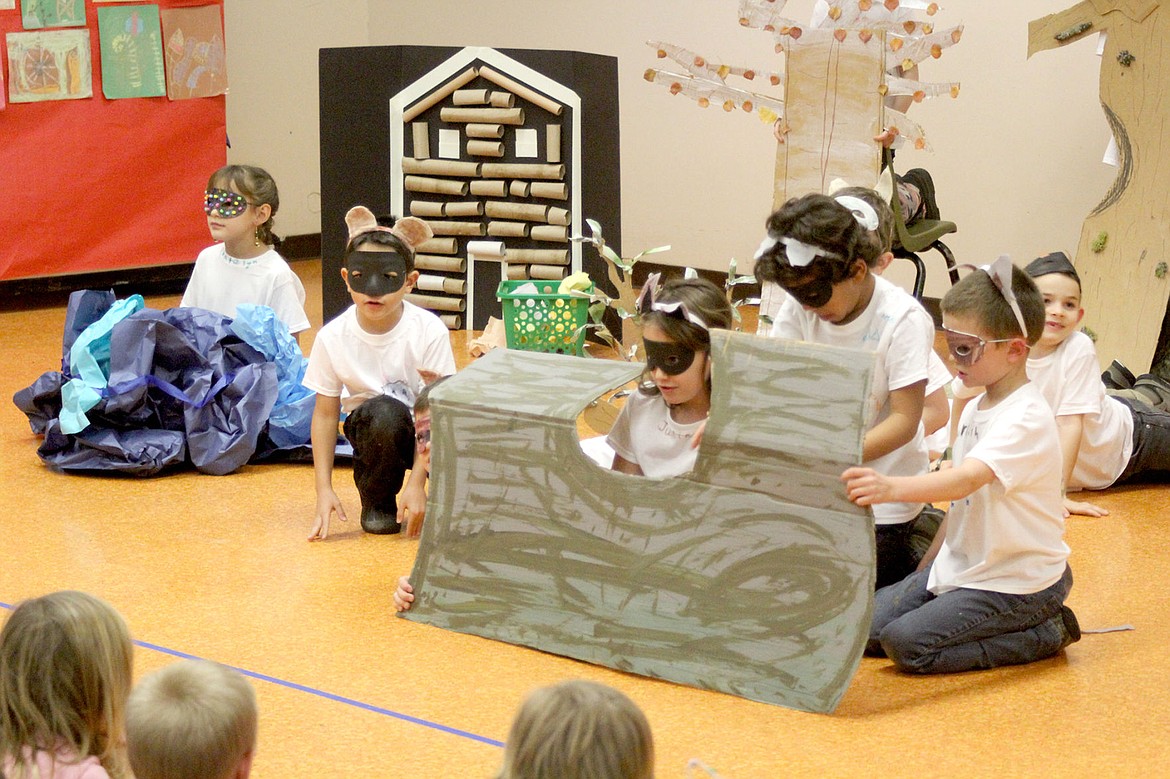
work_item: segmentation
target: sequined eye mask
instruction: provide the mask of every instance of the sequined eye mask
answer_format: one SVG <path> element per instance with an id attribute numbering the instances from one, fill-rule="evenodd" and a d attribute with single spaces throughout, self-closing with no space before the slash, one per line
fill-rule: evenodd
<path id="1" fill-rule="evenodd" d="M 210 216 L 216 211 L 223 218 L 233 218 L 238 216 L 246 210 L 249 204 L 243 196 L 237 193 L 221 189 L 210 189 L 205 192 L 204 207 L 205 213 Z"/>

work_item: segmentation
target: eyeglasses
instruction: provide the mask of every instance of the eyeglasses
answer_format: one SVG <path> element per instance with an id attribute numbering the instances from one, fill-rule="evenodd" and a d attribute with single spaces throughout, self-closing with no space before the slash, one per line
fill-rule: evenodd
<path id="1" fill-rule="evenodd" d="M 226 190 L 214 188 L 206 190 L 204 200 L 204 211 L 209 217 L 214 212 L 225 218 L 233 218 L 243 213 L 250 204 L 242 195 Z"/>
<path id="2" fill-rule="evenodd" d="M 948 348 L 958 367 L 970 367 L 980 360 L 987 344 L 1012 342 L 1018 338 L 984 339 L 978 336 L 960 331 L 953 330 L 944 326 L 942 327 L 947 343 Z"/>

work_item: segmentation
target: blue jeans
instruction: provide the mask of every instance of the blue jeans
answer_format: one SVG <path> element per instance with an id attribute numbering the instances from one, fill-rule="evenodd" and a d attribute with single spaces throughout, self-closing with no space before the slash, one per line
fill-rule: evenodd
<path id="1" fill-rule="evenodd" d="M 937 596 L 926 590 L 929 570 L 917 572 L 898 583 L 875 593 L 874 615 L 866 654 L 888 656 L 901 670 L 916 673 L 947 673 L 1027 663 L 1054 655 L 1060 650 L 1065 639 L 1061 608 L 1072 585 L 1071 569 L 1067 568 L 1059 581 L 1040 592 L 1022 595 L 961 588 Z"/>
<path id="2" fill-rule="evenodd" d="M 1118 479 L 1113 483 L 1119 484 L 1134 480 L 1147 480 L 1170 481 L 1170 414 L 1133 399 L 1121 397 L 1115 398 L 1130 409 L 1134 419 L 1133 449 L 1129 462 Z"/>

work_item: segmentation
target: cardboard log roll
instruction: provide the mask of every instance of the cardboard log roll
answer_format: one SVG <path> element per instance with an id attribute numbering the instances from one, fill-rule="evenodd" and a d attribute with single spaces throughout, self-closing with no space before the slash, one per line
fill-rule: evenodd
<path id="1" fill-rule="evenodd" d="M 410 215 L 424 218 L 429 217 L 442 217 L 444 214 L 444 208 L 445 204 L 441 202 L 431 201 L 412 200 L 409 207 Z"/>
<path id="2" fill-rule="evenodd" d="M 519 280 L 529 278 L 528 271 L 528 266 L 523 264 L 510 264 L 506 266 L 506 275 L 508 280 Z"/>
<path id="3" fill-rule="evenodd" d="M 532 263 L 548 265 L 568 265 L 570 260 L 569 250 L 549 249 L 509 249 L 507 253 L 507 262 L 512 263 Z"/>
<path id="4" fill-rule="evenodd" d="M 490 91 L 487 89 L 458 89 L 452 95 L 452 103 L 457 106 L 480 105 L 487 105 L 489 101 L 489 95 Z"/>
<path id="5" fill-rule="evenodd" d="M 484 66 L 479 69 L 479 75 L 518 96 L 542 108 L 555 116 L 560 116 L 563 111 L 563 106 L 555 101 L 516 81 L 488 67 Z"/>
<path id="6" fill-rule="evenodd" d="M 506 195 L 507 183 L 502 180 L 479 180 L 470 182 L 470 191 L 472 195 L 483 197 L 502 197 Z"/>
<path id="7" fill-rule="evenodd" d="M 568 243 L 568 229 L 566 226 L 544 225 L 538 225 L 532 227 L 529 233 L 532 240 L 550 242 L 555 242 Z"/>
<path id="8" fill-rule="evenodd" d="M 440 319 L 449 330 L 458 330 L 462 328 L 462 316 L 457 314 L 444 314 L 439 316 Z"/>
<path id="9" fill-rule="evenodd" d="M 549 207 L 547 217 L 548 224 L 557 225 L 569 225 L 571 220 L 571 213 L 566 209 L 554 207 Z"/>
<path id="10" fill-rule="evenodd" d="M 499 221 L 493 220 L 488 222 L 487 233 L 490 236 L 503 237 L 528 237 L 529 233 L 530 225 L 524 222 Z"/>
<path id="11" fill-rule="evenodd" d="M 509 92 L 493 91 L 489 97 L 489 102 L 492 107 L 501 108 L 513 108 L 515 104 L 515 95 Z"/>
<path id="12" fill-rule="evenodd" d="M 485 226 L 482 222 L 433 220 L 428 219 L 426 221 L 436 236 L 483 236 L 486 232 Z"/>
<path id="13" fill-rule="evenodd" d="M 513 197 L 519 197 L 524 198 L 529 197 L 530 183 L 525 181 L 512 181 L 509 185 L 509 194 Z"/>
<path id="14" fill-rule="evenodd" d="M 480 175 L 488 178 L 553 179 L 559 180 L 564 178 L 565 171 L 564 164 L 547 165 L 536 163 L 486 163 L 480 163 Z"/>
<path id="15" fill-rule="evenodd" d="M 402 163 L 403 174 L 430 176 L 441 176 L 467 178 L 476 178 L 480 176 L 480 163 L 433 159 L 419 160 L 408 158 L 403 158 Z"/>
<path id="16" fill-rule="evenodd" d="M 488 217 L 493 218 L 546 222 L 549 207 L 544 205 L 515 203 L 498 201 L 486 201 L 485 206 L 485 213 Z"/>
<path id="17" fill-rule="evenodd" d="M 469 195 L 469 186 L 468 182 L 409 175 L 404 177 L 403 187 L 408 191 L 447 195 L 464 196 Z"/>
<path id="18" fill-rule="evenodd" d="M 449 256 L 440 256 L 424 254 L 416 254 L 414 262 L 416 270 L 440 271 L 462 273 L 466 273 L 466 261 L 463 257 Z"/>
<path id="19" fill-rule="evenodd" d="M 504 144 L 502 141 L 469 139 L 466 144 L 466 151 L 469 156 L 480 156 L 500 158 L 504 156 Z"/>
<path id="20" fill-rule="evenodd" d="M 471 217 L 483 215 L 483 203 L 480 201 L 467 201 L 465 202 L 448 202 L 443 204 L 443 216 L 454 217 Z"/>
<path id="21" fill-rule="evenodd" d="M 468 255 L 480 259 L 504 258 L 506 253 L 506 247 L 504 243 L 500 241 L 469 241 L 466 246 Z"/>
<path id="22" fill-rule="evenodd" d="M 457 242 L 455 238 L 439 237 L 435 237 L 426 241 L 416 248 L 416 255 L 428 253 L 435 254 L 454 254 L 457 249 Z"/>
<path id="23" fill-rule="evenodd" d="M 528 268 L 529 277 L 533 279 L 552 280 L 558 280 L 565 278 L 566 268 L 561 266 L 554 266 L 538 264 L 530 264 Z"/>
<path id="24" fill-rule="evenodd" d="M 562 200 L 568 200 L 568 191 L 567 184 L 563 182 L 532 182 L 529 188 L 531 197 Z"/>
<path id="25" fill-rule="evenodd" d="M 430 157 L 429 146 L 429 127 L 427 122 L 411 122 L 413 145 L 413 157 L 416 159 L 426 159 Z"/>
<path id="26" fill-rule="evenodd" d="M 403 113 L 402 120 L 405 124 L 410 122 L 422 113 L 437 104 L 456 91 L 477 77 L 478 69 L 473 67 L 465 71 L 438 89 L 425 96 Z"/>
<path id="27" fill-rule="evenodd" d="M 549 163 L 557 163 L 561 161 L 561 126 L 558 124 L 548 124 L 546 127 L 546 158 Z"/>
<path id="28" fill-rule="evenodd" d="M 449 294 L 462 295 L 466 294 L 466 281 L 462 279 L 450 278 L 421 273 L 415 284 L 417 290 L 440 292 Z"/>
<path id="29" fill-rule="evenodd" d="M 434 311 L 440 311 L 461 312 L 465 311 L 466 305 L 464 298 L 446 297 L 431 295 L 411 294 L 406 295 L 406 299 L 415 305 Z"/>
<path id="30" fill-rule="evenodd" d="M 452 123 L 495 123 L 507 125 L 524 125 L 524 114 L 522 108 L 465 108 L 445 107 L 440 110 L 440 117 L 443 122 Z"/>
<path id="31" fill-rule="evenodd" d="M 470 138 L 495 139 L 502 139 L 504 132 L 503 125 L 497 124 L 486 124 L 472 123 L 466 125 L 464 130 L 466 135 Z"/>

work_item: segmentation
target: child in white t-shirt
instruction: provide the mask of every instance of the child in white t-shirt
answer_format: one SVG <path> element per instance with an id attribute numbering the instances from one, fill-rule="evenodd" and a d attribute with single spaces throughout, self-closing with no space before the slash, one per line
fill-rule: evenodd
<path id="1" fill-rule="evenodd" d="M 199 254 L 180 305 L 207 309 L 231 317 L 235 317 L 237 306 L 243 304 L 263 305 L 271 308 L 294 336 L 311 327 L 304 309 L 306 296 L 302 283 L 283 258 L 271 245 L 277 240 L 272 231 L 273 218 L 279 206 L 278 190 L 272 177 L 263 169 L 246 165 L 229 165 L 212 173 L 204 197 L 204 207 L 210 232 L 217 243 Z"/>
<path id="2" fill-rule="evenodd" d="M 842 474 L 850 499 L 861 506 L 900 501 L 951 501 L 947 518 L 924 562 L 929 566 L 876 593 L 868 653 L 889 656 L 901 670 L 919 673 L 955 672 L 1030 662 L 1053 655 L 1081 636 L 1074 614 L 1063 604 L 1072 585 L 1061 505 L 1061 462 L 1051 454 L 1059 446 L 1055 421 L 1039 390 L 1027 380 L 1027 353 L 1043 331 L 1044 307 L 1039 292 L 1026 274 L 1004 258 L 961 279 L 943 298 L 944 333 L 963 382 L 987 390 L 963 410 L 951 468 L 911 477 L 886 476 L 868 468 L 850 468 Z"/>
<path id="3" fill-rule="evenodd" d="M 608 435 L 607 442 L 615 452 L 612 467 L 614 471 L 651 477 L 680 476 L 693 468 L 698 452 L 691 441 L 705 424 L 710 408 L 710 328 L 730 328 L 733 320 L 732 310 L 723 292 L 712 283 L 701 278 L 668 280 L 658 290 L 659 274 L 652 274 L 644 286 L 638 302 L 647 364 L 642 385 L 628 399 Z"/>
<path id="4" fill-rule="evenodd" d="M 789 201 L 768 219 L 768 235 L 757 254 L 756 277 L 777 283 L 788 293 L 777 314 L 772 329 L 773 336 L 865 350 L 878 355 L 866 409 L 867 429 L 863 443 L 862 461 L 885 474 L 903 476 L 927 473 L 929 462 L 921 421 L 934 337 L 933 320 L 912 296 L 871 272 L 882 251 L 870 235 L 881 224 L 875 209 L 860 198 L 813 194 Z M 919 559 L 911 542 L 914 522 L 925 507 L 922 501 L 912 500 L 875 507 L 878 588 L 899 581 L 916 569 Z"/>
<path id="5" fill-rule="evenodd" d="M 353 474 L 361 499 L 361 526 L 367 533 L 397 534 L 405 520 L 416 530 L 425 508 L 425 468 L 417 467 L 416 433 L 411 410 L 426 381 L 456 372 L 448 329 L 437 316 L 404 300 L 419 276 L 414 267 L 414 249 L 432 235 L 424 221 L 409 216 L 389 226 L 380 225 L 370 210 L 358 205 L 346 214 L 350 237 L 341 273 L 355 304 L 326 324 L 316 336 L 302 384 L 317 393 L 311 429 L 317 504 L 309 541 L 327 538 L 331 514 L 347 519 L 331 481 L 340 412 L 347 412 L 343 433 L 353 446 Z M 408 469 L 411 474 L 401 507 L 396 500 Z"/>
<path id="6" fill-rule="evenodd" d="M 1100 517 L 1109 513 L 1091 503 L 1069 499 L 1067 492 L 1103 489 L 1138 478 L 1166 481 L 1170 478 L 1170 414 L 1135 399 L 1108 396 L 1100 379 L 1097 355 L 1092 340 L 1077 328 L 1084 314 L 1079 276 L 1065 254 L 1056 252 L 1034 260 L 1024 269 L 1040 290 L 1046 308 L 1044 333 L 1031 351 L 1027 363 L 1028 376 L 1048 402 L 1056 418 L 1062 453 L 1065 515 L 1076 514 Z M 956 405 L 968 403 L 969 391 L 956 391 Z"/>

